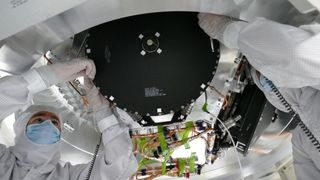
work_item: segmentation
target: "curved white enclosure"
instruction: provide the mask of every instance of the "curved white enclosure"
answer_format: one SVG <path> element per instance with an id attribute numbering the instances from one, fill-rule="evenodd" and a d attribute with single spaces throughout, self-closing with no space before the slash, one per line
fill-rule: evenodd
<path id="1" fill-rule="evenodd" d="M 61 1 L 30 1 L 20 4 L 14 4 L 7 2 L 0 2 L 0 22 L 2 26 L 0 30 L 0 77 L 7 75 L 19 75 L 32 67 L 44 64 L 43 55 L 50 50 L 59 57 L 68 57 L 67 50 L 71 48 L 74 35 L 90 28 L 109 21 L 135 15 L 157 12 L 171 12 L 180 11 L 203 12 L 225 15 L 249 21 L 257 17 L 263 17 L 287 24 L 299 25 L 313 21 L 317 13 L 300 14 L 287 0 L 167 0 L 85 0 Z M 242 172 L 246 177 L 254 179 L 280 179 L 279 170 L 284 165 L 290 164 L 291 156 L 290 134 L 277 135 L 281 130 L 282 125 L 272 122 L 251 148 L 248 155 L 240 157 L 243 168 Z M 65 117 L 74 130 L 64 128 L 63 135 L 62 160 L 74 163 L 89 162 L 99 137 L 92 127 L 81 115 L 81 107 L 70 106 L 66 100 L 59 92 L 58 88 L 53 88 L 36 96 L 34 101 L 44 104 L 57 104 L 67 109 Z M 206 167 L 201 176 L 195 176 L 190 179 L 237 179 L 241 174 L 235 154 L 235 150 L 231 148 L 212 165 Z M 223 88 L 225 79 L 230 72 L 237 54 L 236 50 L 222 46 L 219 67 L 212 83 Z M 12 115 L 0 125 L 0 141 L 8 145 L 13 145 Z M 194 110 L 190 117 L 200 117 L 201 106 Z M 79 97 L 71 92 L 64 92 L 76 101 Z M 198 104 L 202 104 L 203 98 L 199 96 Z M 281 176 L 289 178 L 285 171 Z M 165 179 L 168 177 L 160 177 Z"/>

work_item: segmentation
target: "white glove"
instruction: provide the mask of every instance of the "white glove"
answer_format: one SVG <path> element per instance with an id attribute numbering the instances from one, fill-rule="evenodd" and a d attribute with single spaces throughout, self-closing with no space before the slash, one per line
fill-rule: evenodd
<path id="1" fill-rule="evenodd" d="M 93 113 L 94 125 L 99 132 L 103 132 L 106 129 L 112 126 L 117 124 L 123 127 L 136 128 L 141 127 L 137 122 L 133 121 L 133 119 L 125 112 L 115 107 L 111 108 L 110 104 L 95 86 L 91 80 L 85 77 L 84 81 L 85 89 L 86 87 L 87 96 L 86 96 L 89 103 L 89 108 Z"/>
<path id="2" fill-rule="evenodd" d="M 96 69 L 93 61 L 89 59 L 79 58 L 77 58 L 70 61 L 60 63 L 56 63 L 48 66 L 44 66 L 37 69 L 37 70 L 41 75 L 43 72 L 43 70 L 47 70 L 53 72 L 55 78 L 47 77 L 45 75 L 44 79 L 48 81 L 51 85 L 76 79 L 78 77 L 87 75 L 90 79 L 94 79 L 96 73 Z"/>
<path id="3" fill-rule="evenodd" d="M 89 78 L 93 79 L 95 75 L 96 71 L 93 60 L 76 58 L 70 61 L 64 62 L 59 62 L 51 65 L 39 67 L 40 68 L 33 69 L 21 75 L 26 80 L 28 84 L 28 88 L 31 94 L 34 94 L 43 90 L 49 87 L 58 83 L 65 82 L 76 79 L 78 77 L 87 75 Z"/>
<path id="4" fill-rule="evenodd" d="M 87 77 L 85 77 L 84 80 L 84 84 L 86 91 L 86 97 L 88 101 L 89 105 L 89 109 L 90 107 L 91 111 L 96 112 L 100 110 L 102 108 L 107 106 L 108 107 L 109 107 L 109 103 L 105 98 L 99 91 L 93 83 L 92 80 Z"/>
<path id="5" fill-rule="evenodd" d="M 198 16 L 199 21 L 198 22 L 199 26 L 203 29 L 206 34 L 215 39 L 222 41 L 223 32 L 230 23 L 232 23 L 232 19 L 231 18 L 226 16 L 218 15 L 207 13 L 199 13 Z"/>
<path id="6" fill-rule="evenodd" d="M 88 77 L 84 77 L 84 83 L 86 90 L 87 95 L 86 96 L 87 100 L 89 104 L 89 112 L 92 112 L 93 116 L 93 124 L 98 132 L 102 132 L 106 129 L 110 127 L 119 123 L 117 118 L 113 113 L 110 107 L 110 104 L 105 98 L 99 91 L 93 83 Z"/>

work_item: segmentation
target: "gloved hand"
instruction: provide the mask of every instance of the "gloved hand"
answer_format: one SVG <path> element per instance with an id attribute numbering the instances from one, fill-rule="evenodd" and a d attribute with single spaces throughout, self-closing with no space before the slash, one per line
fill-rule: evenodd
<path id="1" fill-rule="evenodd" d="M 93 83 L 92 80 L 87 77 L 85 77 L 84 80 L 84 84 L 87 96 L 86 94 L 86 98 L 87 98 L 89 105 L 89 109 L 90 107 L 91 111 L 96 112 L 103 108 L 108 107 L 109 107 L 109 103 L 105 98 L 99 91 Z"/>
<path id="2" fill-rule="evenodd" d="M 222 39 L 223 32 L 227 26 L 229 24 L 233 21 L 232 20 L 231 18 L 226 16 L 218 15 L 207 13 L 199 13 L 198 16 L 199 21 L 198 22 L 199 26 L 211 37 L 217 39 L 221 41 Z"/>
<path id="3" fill-rule="evenodd" d="M 54 64 L 33 69 L 23 74 L 22 77 L 26 80 L 28 84 L 28 88 L 31 94 L 34 94 L 43 90 L 49 87 L 58 83 L 65 82 L 76 79 L 78 77 L 87 75 L 89 78 L 93 79 L 95 75 L 96 71 L 95 66 L 93 61 L 88 59 L 77 58 L 70 61 L 64 62 L 59 62 Z"/>
<path id="4" fill-rule="evenodd" d="M 87 75 L 90 79 L 94 79 L 96 73 L 96 69 L 93 61 L 89 59 L 80 58 L 76 58 L 74 59 L 66 62 L 56 63 L 53 64 L 48 66 L 44 66 L 37 69 L 37 70 L 45 81 L 52 85 L 63 82 L 65 82 L 76 79 L 78 77 Z M 51 77 L 46 75 L 48 71 L 54 75 Z M 46 72 L 43 71 L 45 70 Z"/>
<path id="5" fill-rule="evenodd" d="M 110 108 L 110 104 L 94 85 L 92 81 L 88 78 L 84 78 L 84 84 L 86 89 L 87 95 L 86 97 L 89 103 L 89 109 L 92 111 L 93 115 L 94 125 L 99 132 L 103 132 L 106 129 L 114 125 L 119 124 L 119 126 L 124 127 L 136 128 L 141 127 L 137 122 L 133 121 L 133 120 L 127 113 L 122 110 L 115 108 L 117 107 Z"/>
<path id="6" fill-rule="evenodd" d="M 89 104 L 88 111 L 92 113 L 93 117 L 93 124 L 98 132 L 102 132 L 109 127 L 110 127 L 119 123 L 117 118 L 116 117 L 113 113 L 110 107 L 110 104 L 105 98 L 99 91 L 93 83 L 92 80 L 85 76 L 84 81 L 84 85 L 87 93 L 86 97 Z"/>

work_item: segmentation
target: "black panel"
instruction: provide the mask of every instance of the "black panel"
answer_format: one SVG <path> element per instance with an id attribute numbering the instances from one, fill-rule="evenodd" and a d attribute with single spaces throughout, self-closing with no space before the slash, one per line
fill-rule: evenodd
<path id="1" fill-rule="evenodd" d="M 238 122 L 238 126 L 231 129 L 231 134 L 236 138 L 237 142 L 237 147 L 242 153 L 246 154 L 253 138 L 262 113 L 265 109 L 266 99 L 262 91 L 255 85 L 247 85 L 242 94 L 238 94 L 236 100 L 234 104 L 237 108 L 234 114 L 241 115 L 242 119 Z M 269 113 L 265 112 L 265 113 L 270 115 L 270 121 L 273 114 L 274 110 L 275 109 L 271 109 Z"/>
<path id="2" fill-rule="evenodd" d="M 180 112 L 180 107 L 190 103 L 191 100 L 198 98 L 202 90 L 200 87 L 202 83 L 207 84 L 213 77 L 219 58 L 219 42 L 213 41 L 215 52 L 212 52 L 211 44 L 209 38 L 198 25 L 197 13 L 185 12 L 166 12 L 133 16 L 109 22 L 90 29 L 90 35 L 87 44 L 91 52 L 87 54 L 90 58 L 94 60 L 97 67 L 97 74 L 95 80 L 95 84 L 100 87 L 101 92 L 105 95 L 115 97 L 115 101 L 120 108 L 125 108 L 130 112 L 137 112 L 143 116 L 148 114 L 153 115 L 159 115 L 156 108 L 161 108 L 164 115 L 172 110 L 176 112 Z M 141 50 L 145 50 L 146 54 L 141 56 Z M 159 47 L 163 52 L 157 53 Z M 140 33 L 144 36 L 139 38 Z"/>

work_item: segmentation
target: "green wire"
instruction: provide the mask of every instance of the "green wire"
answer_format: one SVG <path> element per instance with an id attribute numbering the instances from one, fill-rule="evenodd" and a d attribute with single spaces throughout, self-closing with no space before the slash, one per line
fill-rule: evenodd
<path id="1" fill-rule="evenodd" d="M 138 140 L 138 146 L 139 150 L 142 150 L 143 146 L 148 142 L 146 138 L 140 138 L 142 139 Z"/>
<path id="2" fill-rule="evenodd" d="M 186 124 L 186 128 L 182 133 L 182 144 L 184 144 L 186 149 L 189 149 L 190 147 L 190 146 L 187 141 L 191 130 L 193 126 L 193 122 L 187 122 Z"/>
<path id="3" fill-rule="evenodd" d="M 163 126 L 158 126 L 158 136 L 160 144 L 161 149 L 163 152 L 167 150 L 168 150 L 167 144 L 165 138 L 164 133 Z"/>
<path id="4" fill-rule="evenodd" d="M 183 174 L 185 170 L 185 166 L 186 162 L 184 159 L 180 159 L 178 160 L 179 168 L 179 176 L 183 176 L 181 175 Z"/>
<path id="5" fill-rule="evenodd" d="M 195 165 L 196 155 L 195 157 L 196 153 L 192 153 L 191 156 L 189 163 L 189 169 L 190 173 L 194 173 L 195 171 Z"/>

